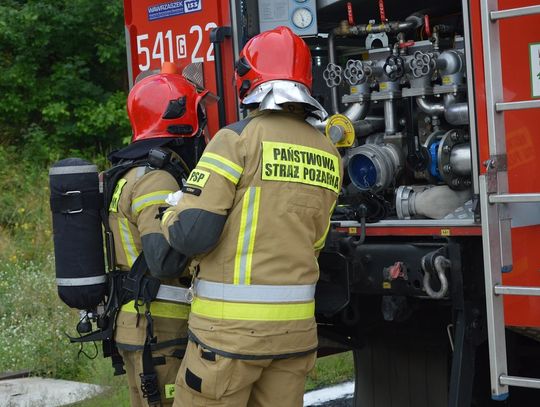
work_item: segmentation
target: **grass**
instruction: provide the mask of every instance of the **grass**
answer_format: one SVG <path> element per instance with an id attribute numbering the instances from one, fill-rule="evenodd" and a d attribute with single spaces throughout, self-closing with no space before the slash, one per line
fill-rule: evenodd
<path id="1" fill-rule="evenodd" d="M 78 313 L 67 308 L 58 298 L 56 294 L 50 221 L 48 210 L 48 192 L 46 171 L 26 162 L 13 162 L 5 149 L 0 148 L 0 164 L 2 171 L 0 184 L 0 372 L 29 369 L 35 375 L 52 376 L 65 378 L 77 376 L 80 369 L 76 348 L 68 345 L 68 341 L 64 333 L 72 330 Z"/>
<path id="2" fill-rule="evenodd" d="M 120 406 L 129 406 L 129 400 L 126 376 L 114 377 L 110 361 L 99 356 L 94 361 L 78 356 L 78 345 L 70 344 L 64 333 L 74 334 L 78 313 L 61 302 L 56 292 L 47 171 L 46 165 L 23 160 L 17 161 L 12 159 L 15 152 L 0 145 L 0 167 L 2 171 L 0 184 L 0 372 L 24 370 L 30 370 L 33 375 L 79 381 L 110 386 L 109 392 L 102 397 L 76 404 L 83 407 Z M 307 391 L 348 380 L 352 377 L 352 357 L 348 354 L 340 354 L 319 359 L 314 370 L 310 373 L 306 386 Z"/>
<path id="3" fill-rule="evenodd" d="M 354 370 L 352 352 L 342 353 L 324 357 L 318 359 L 315 367 L 309 375 L 306 384 L 305 390 L 308 391 L 347 381 L 352 380 L 354 376 Z"/>
<path id="4" fill-rule="evenodd" d="M 108 386 L 108 390 L 103 394 L 96 398 L 73 404 L 79 407 L 130 407 L 129 398 L 129 390 L 127 384 L 127 379 L 125 375 L 119 376 L 113 376 L 113 370 L 111 364 L 110 359 L 105 359 L 100 356 L 89 363 L 87 370 L 82 373 L 79 380 L 90 383 Z"/>

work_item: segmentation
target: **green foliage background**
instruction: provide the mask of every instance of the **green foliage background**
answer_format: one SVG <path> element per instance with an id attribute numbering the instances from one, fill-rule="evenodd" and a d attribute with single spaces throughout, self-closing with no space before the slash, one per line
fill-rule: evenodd
<path id="1" fill-rule="evenodd" d="M 77 357 L 78 347 L 70 344 L 64 333 L 72 334 L 79 315 L 60 301 L 56 293 L 47 172 L 51 163 L 67 156 L 81 156 L 102 164 L 107 152 L 120 145 L 131 133 L 125 107 L 128 88 L 122 0 L 1 0 L 0 8 L 0 372 L 26 370 L 38 375 L 111 384 L 110 362 L 100 358 L 93 361 Z M 114 384 L 121 383 L 122 400 L 128 397 L 123 378 Z"/>
<path id="2" fill-rule="evenodd" d="M 21 153 L 31 160 L 46 161 L 61 152 L 82 151 L 88 154 L 105 151 L 120 143 L 121 139 L 130 133 L 125 107 L 127 88 L 126 56 L 123 17 L 123 4 L 120 0 L 4 0 L 0 4 L 0 144 L 21 146 Z"/>

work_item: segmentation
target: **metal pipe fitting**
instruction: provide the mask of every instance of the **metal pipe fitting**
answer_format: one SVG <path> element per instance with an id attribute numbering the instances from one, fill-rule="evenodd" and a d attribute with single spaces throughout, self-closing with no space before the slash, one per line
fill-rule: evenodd
<path id="1" fill-rule="evenodd" d="M 328 35 L 328 58 L 329 64 L 335 64 L 336 57 L 335 52 L 335 35 L 333 31 Z M 331 104 L 332 114 L 335 114 L 339 113 L 338 91 L 337 87 L 330 88 L 331 96 Z"/>
<path id="2" fill-rule="evenodd" d="M 436 64 L 437 67 L 441 73 L 441 75 L 451 75 L 463 71 L 464 67 L 462 56 L 457 51 L 453 50 L 446 50 L 437 57 Z"/>
<path id="3" fill-rule="evenodd" d="M 446 107 L 444 112 L 445 118 L 447 122 L 453 125 L 465 125 L 469 124 L 469 111 L 467 103 L 455 103 L 457 104 L 450 105 Z"/>
<path id="4" fill-rule="evenodd" d="M 445 107 L 443 103 L 433 102 L 429 102 L 426 98 L 422 96 L 417 96 L 416 101 L 417 105 L 422 112 L 430 116 L 438 116 L 442 115 L 445 111 Z"/>
<path id="5" fill-rule="evenodd" d="M 471 192 L 467 190 L 456 191 L 451 189 L 446 185 L 440 186 L 433 186 L 429 185 L 421 186 L 408 186 L 402 185 L 396 191 L 396 211 L 399 219 L 409 219 L 416 216 L 434 219 L 441 219 L 461 206 L 471 198 Z"/>
<path id="6" fill-rule="evenodd" d="M 378 191 L 388 188 L 394 181 L 403 165 L 403 161 L 402 152 L 394 144 L 386 143 L 380 144 L 365 144 L 350 150 L 347 167 L 349 176 L 353 184 L 362 191 Z"/>
<path id="7" fill-rule="evenodd" d="M 398 219 L 402 220 L 404 219 L 408 220 L 415 216 L 417 212 L 415 206 L 415 195 L 420 193 L 431 187 L 430 185 L 418 186 L 411 186 L 401 185 L 396 191 L 396 198 L 395 202 L 396 212 Z"/>
<path id="8" fill-rule="evenodd" d="M 413 30 L 419 27 L 423 24 L 423 16 L 416 13 L 409 16 L 403 21 L 393 21 L 376 24 L 361 24 L 353 26 L 349 26 L 347 22 L 341 24 L 332 31 L 337 35 L 347 36 L 351 35 L 360 36 L 379 33 L 385 33 L 396 34 L 400 32 L 405 32 Z"/>
<path id="9" fill-rule="evenodd" d="M 447 122 L 453 125 L 465 125 L 469 124 L 469 115 L 468 104 L 464 102 L 460 103 L 455 103 L 455 96 L 452 94 L 446 94 L 444 97 L 444 103 L 436 102 L 430 102 L 422 96 L 417 97 L 416 100 L 417 105 L 421 111 L 430 116 L 440 116 L 444 114 L 444 116 Z"/>
<path id="10" fill-rule="evenodd" d="M 342 114 L 344 115 L 350 119 L 353 122 L 364 119 L 366 116 L 369 108 L 369 104 L 367 103 L 352 103 Z"/>
<path id="11" fill-rule="evenodd" d="M 397 133 L 397 125 L 396 114 L 394 102 L 392 99 L 384 101 L 384 107 L 385 129 L 385 134 L 393 134 Z"/>
<path id="12" fill-rule="evenodd" d="M 465 144 L 460 144 L 453 147 L 450 154 L 450 164 L 453 173 L 462 176 L 466 177 L 470 177 L 472 172 L 471 148 L 469 143 L 463 143 Z"/>
<path id="13" fill-rule="evenodd" d="M 384 119 L 377 117 L 369 117 L 363 120 L 354 121 L 353 126 L 357 137 L 361 136 L 364 137 L 369 135 L 384 128 Z"/>
<path id="14" fill-rule="evenodd" d="M 369 107 L 369 103 L 362 103 L 358 102 L 356 103 L 352 103 L 342 114 L 349 118 L 353 123 L 357 121 L 362 120 L 366 117 Z M 324 133 L 329 119 L 322 121 L 316 119 L 312 117 L 308 117 L 307 122 L 320 131 Z"/>

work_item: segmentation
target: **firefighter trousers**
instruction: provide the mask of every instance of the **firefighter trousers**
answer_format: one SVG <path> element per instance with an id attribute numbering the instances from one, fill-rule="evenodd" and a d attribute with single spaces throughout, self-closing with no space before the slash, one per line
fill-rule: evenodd
<path id="1" fill-rule="evenodd" d="M 195 343 L 190 341 L 176 380 L 174 407 L 200 407 L 204 406 L 227 407 L 301 407 L 303 403 L 304 388 L 307 375 L 314 366 L 316 358 L 316 352 L 300 356 L 281 359 L 248 360 L 227 358 L 210 351 Z"/>
<path id="2" fill-rule="evenodd" d="M 172 406 L 174 397 L 174 383 L 182 360 L 171 354 L 177 348 L 165 348 L 165 349 L 152 352 L 152 357 L 157 358 L 164 357 L 166 363 L 154 366 L 161 395 L 161 406 Z M 130 351 L 119 349 L 119 353 L 123 358 L 127 375 L 129 390 L 131 407 L 145 407 L 149 406 L 147 399 L 142 395 L 140 375 L 143 371 L 142 360 L 142 350 Z"/>

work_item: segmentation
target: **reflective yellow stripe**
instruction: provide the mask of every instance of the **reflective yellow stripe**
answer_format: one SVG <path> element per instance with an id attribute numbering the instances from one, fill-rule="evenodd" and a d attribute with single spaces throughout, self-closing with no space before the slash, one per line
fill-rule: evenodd
<path id="1" fill-rule="evenodd" d="M 331 217 L 335 208 L 336 204 L 336 202 L 335 201 L 331 208 L 329 216 L 328 224 L 325 231 L 323 235 L 314 245 L 314 250 L 316 251 L 320 250 L 324 247 L 326 239 L 327 236 L 330 229 L 331 222 Z"/>
<path id="2" fill-rule="evenodd" d="M 138 213 L 143 209 L 149 206 L 157 204 L 164 204 L 166 199 L 169 194 L 173 192 L 172 190 L 160 190 L 155 192 L 143 195 L 133 200 L 132 205 L 132 212 Z"/>
<path id="3" fill-rule="evenodd" d="M 236 254 L 233 282 L 235 284 L 250 284 L 252 261 L 258 217 L 260 198 L 260 187 L 250 187 L 244 194 Z"/>
<path id="4" fill-rule="evenodd" d="M 169 217 L 170 216 L 174 213 L 173 212 L 172 210 L 168 210 L 166 211 L 165 211 L 162 217 L 161 223 L 162 221 L 163 225 Z"/>
<path id="5" fill-rule="evenodd" d="M 118 210 L 118 206 L 121 193 L 123 188 L 127 182 L 127 180 L 125 179 L 120 179 L 116 185 L 114 191 L 109 207 L 109 212 L 115 212 L 115 214 Z"/>
<path id="6" fill-rule="evenodd" d="M 152 316 L 159 317 L 181 319 L 187 320 L 189 316 L 190 309 L 190 305 L 172 303 L 156 301 L 150 304 L 150 309 Z M 134 301 L 130 301 L 122 306 L 121 309 L 122 311 L 132 313 L 136 313 L 137 311 L 134 305 Z M 145 305 L 139 308 L 139 312 L 144 313 L 145 309 Z"/>
<path id="7" fill-rule="evenodd" d="M 208 300 L 196 297 L 191 306 L 191 312 L 204 317 L 228 320 L 270 321 L 288 321 L 309 319 L 314 317 L 315 305 L 314 301 L 306 303 L 272 304 L 250 303 L 238 303 Z"/>
<path id="8" fill-rule="evenodd" d="M 139 253 L 134 242 L 133 236 L 131 232 L 128 219 L 124 218 L 119 218 L 118 220 L 120 233 L 121 237 L 122 246 L 127 260 L 128 266 L 131 267 L 135 261 L 139 254 Z"/>
<path id="9" fill-rule="evenodd" d="M 209 169 L 221 175 L 229 180 L 236 185 L 243 171 L 243 168 L 229 160 L 217 154 L 206 152 L 202 156 L 197 165 L 198 169 L 200 167 Z"/>

